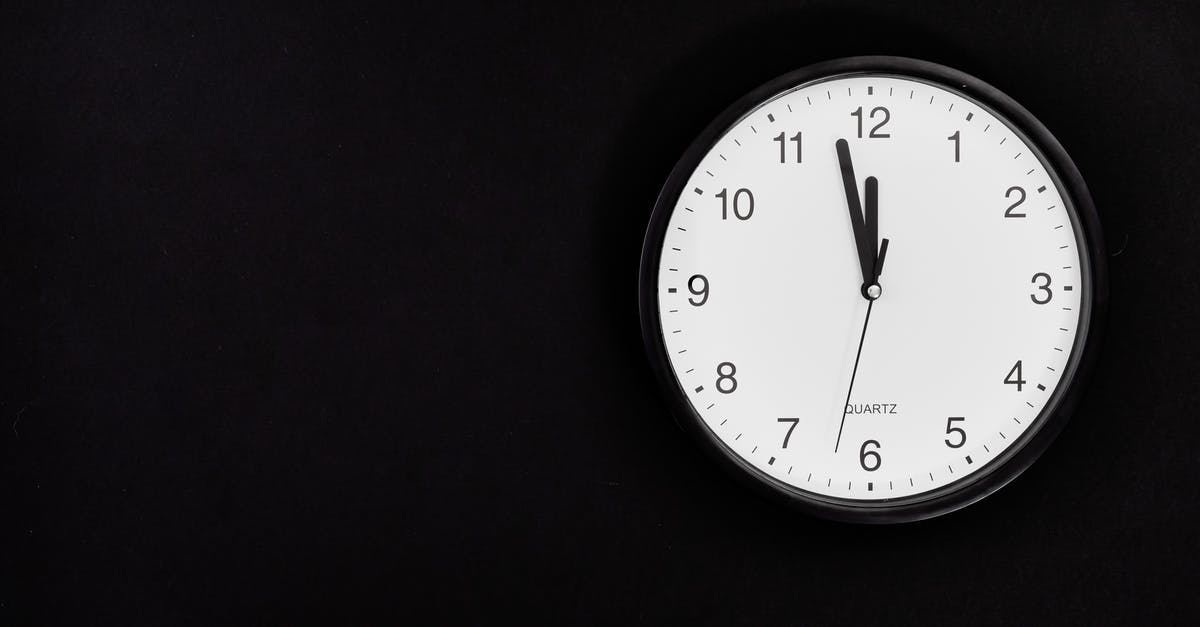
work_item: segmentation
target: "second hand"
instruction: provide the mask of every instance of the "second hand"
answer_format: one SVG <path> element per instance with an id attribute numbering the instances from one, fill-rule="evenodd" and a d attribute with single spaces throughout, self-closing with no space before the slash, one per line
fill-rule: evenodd
<path id="1" fill-rule="evenodd" d="M 868 302 L 868 308 L 866 314 L 854 365 L 852 372 L 852 377 L 843 408 L 843 413 L 835 446 L 834 452 L 837 453 L 840 444 L 840 440 L 844 426 L 849 402 L 853 388 L 859 362 L 872 309 L 875 300 L 871 298 Z"/>

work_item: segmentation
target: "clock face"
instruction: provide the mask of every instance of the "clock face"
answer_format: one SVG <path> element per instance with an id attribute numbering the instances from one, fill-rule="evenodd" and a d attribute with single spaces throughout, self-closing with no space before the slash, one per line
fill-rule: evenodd
<path id="1" fill-rule="evenodd" d="M 680 164 L 659 201 L 643 260 L 643 316 L 651 349 L 686 423 L 740 474 L 821 514 L 860 520 L 920 518 L 958 507 L 993 491 L 1025 467 L 1058 429 L 1045 426 L 1054 420 L 1079 373 L 1098 292 L 1089 223 L 1095 216 L 1085 192 L 1064 184 L 1064 166 L 1047 153 L 1062 150 L 1044 131 L 1045 143 L 1005 114 L 994 90 L 972 95 L 959 81 L 939 80 L 940 66 L 877 60 L 853 71 L 810 72 L 752 96 L 715 125 Z M 1029 447 L 1044 430 L 1045 442 Z"/>

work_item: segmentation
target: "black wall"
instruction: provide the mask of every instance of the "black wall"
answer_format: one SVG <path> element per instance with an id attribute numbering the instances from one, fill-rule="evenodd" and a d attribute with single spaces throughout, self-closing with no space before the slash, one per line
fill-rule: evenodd
<path id="1" fill-rule="evenodd" d="M 0 622 L 7 624 L 411 623 L 420 616 L 448 623 L 778 624 L 1195 622 L 1200 616 L 1197 342 L 1200 168 L 1200 9 L 1191 3 L 899 2 L 471 5 L 390 3 L 272 8 L 159 1 L 98 7 L 39 2 L 0 13 L 0 239 L 0 368 Z M 1111 309 L 1102 359 L 1081 410 L 1049 452 L 1015 483 L 976 506 L 933 522 L 869 529 L 821 522 L 767 503 L 730 481 L 676 429 L 652 381 L 640 344 L 635 283 L 641 239 L 658 187 L 693 136 L 736 97 L 778 74 L 818 60 L 861 54 L 902 54 L 951 65 L 1000 87 L 1036 114 L 1066 146 L 1092 188 L 1111 254 Z"/>

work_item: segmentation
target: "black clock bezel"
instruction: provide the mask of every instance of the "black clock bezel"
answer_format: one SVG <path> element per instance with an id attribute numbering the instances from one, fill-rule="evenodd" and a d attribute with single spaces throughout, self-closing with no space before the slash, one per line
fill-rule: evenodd
<path id="1" fill-rule="evenodd" d="M 945 66 L 915 59 L 889 56 L 868 56 L 837 59 L 810 65 L 771 80 L 748 93 L 723 112 L 694 140 L 671 172 L 655 204 L 643 246 L 639 278 L 639 305 L 642 333 L 651 366 L 679 425 L 716 461 L 739 480 L 766 496 L 818 517 L 856 523 L 893 523 L 927 519 L 961 509 L 999 490 L 1027 469 L 1048 447 L 1076 410 L 1098 355 L 1108 296 L 1103 235 L 1094 204 L 1077 167 L 1055 137 L 1030 113 L 1006 94 L 977 78 Z M 715 142 L 740 119 L 774 96 L 813 82 L 859 73 L 886 73 L 929 82 L 971 98 L 1006 120 L 1036 150 L 1065 201 L 1073 207 L 1078 235 L 1083 239 L 1080 253 L 1083 284 L 1079 330 L 1060 384 L 1035 421 L 1005 452 L 971 475 L 926 493 L 884 501 L 859 501 L 816 494 L 785 484 L 762 472 L 727 447 L 704 422 L 686 396 L 669 363 L 658 313 L 658 270 L 666 228 L 678 198 L 693 171 Z"/>

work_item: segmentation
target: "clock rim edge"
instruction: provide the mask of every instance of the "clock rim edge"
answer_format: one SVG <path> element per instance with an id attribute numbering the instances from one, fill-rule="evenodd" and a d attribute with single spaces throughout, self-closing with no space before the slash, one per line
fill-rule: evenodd
<path id="1" fill-rule="evenodd" d="M 882 524 L 923 520 L 959 510 L 994 493 L 1025 471 L 1043 454 L 1076 411 L 1098 357 L 1108 301 L 1106 257 L 1102 229 L 1090 193 L 1077 167 L 1059 142 L 1039 120 L 1007 94 L 976 77 L 940 64 L 899 56 L 860 56 L 840 58 L 809 65 L 775 78 L 755 88 L 724 110 L 694 139 L 672 169 L 655 202 L 643 244 L 639 272 L 639 312 L 645 350 L 656 379 L 680 428 L 736 480 L 773 500 L 821 518 L 846 522 Z M 830 497 L 813 498 L 808 492 L 771 477 L 732 451 L 703 421 L 684 393 L 669 363 L 658 315 L 658 270 L 666 228 L 684 184 L 713 144 L 739 120 L 773 97 L 806 84 L 843 75 L 868 72 L 888 73 L 929 82 L 959 92 L 998 113 L 1040 153 L 1050 167 L 1048 174 L 1060 187 L 1060 192 L 1073 206 L 1084 242 L 1079 254 L 1087 265 L 1090 285 L 1086 316 L 1081 310 L 1079 330 L 1085 334 L 1082 344 L 1072 343 L 1079 356 L 1070 360 L 1063 382 L 1056 388 L 1057 402 L 1050 402 L 1035 421 L 1036 429 L 1025 434 L 998 458 L 973 476 L 924 493 L 894 500 L 860 501 Z"/>

